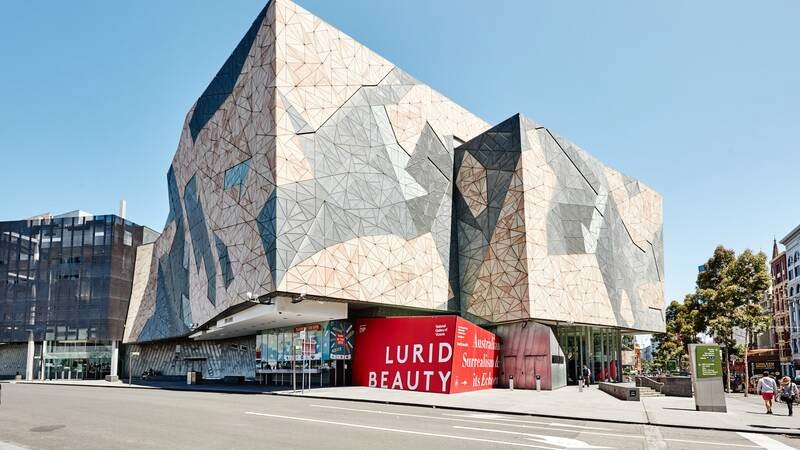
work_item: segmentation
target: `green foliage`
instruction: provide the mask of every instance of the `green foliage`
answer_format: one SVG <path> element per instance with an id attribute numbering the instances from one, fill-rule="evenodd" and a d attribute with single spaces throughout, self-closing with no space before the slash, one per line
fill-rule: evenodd
<path id="1" fill-rule="evenodd" d="M 687 295 L 683 303 L 675 301 L 671 302 L 666 311 L 666 334 L 654 336 L 653 340 L 658 347 L 654 353 L 654 360 L 659 367 L 665 366 L 667 360 L 677 360 L 686 354 L 688 344 L 699 342 L 697 329 L 695 327 L 697 311 L 690 309 L 691 302 L 689 300 L 690 295 Z"/>
<path id="2" fill-rule="evenodd" d="M 734 337 L 734 328 L 740 328 L 746 331 L 748 337 L 763 332 L 769 327 L 771 319 L 763 310 L 759 304 L 770 284 L 771 280 L 765 254 L 761 252 L 754 254 L 749 248 L 737 257 L 733 250 L 719 245 L 705 265 L 705 270 L 697 275 L 697 287 L 694 293 L 686 295 L 682 303 L 673 301 L 666 310 L 666 333 L 653 338 L 659 345 L 654 358 L 659 366 L 669 359 L 681 359 L 685 357 L 688 344 L 700 342 L 696 336 L 700 333 L 705 333 L 713 337 L 714 341 L 726 349 L 726 353 L 734 355 L 743 355 L 746 350 L 736 345 Z"/>
<path id="3" fill-rule="evenodd" d="M 769 325 L 769 318 L 762 309 L 759 304 L 770 284 L 771 280 L 766 262 L 766 255 L 762 253 L 754 254 L 749 248 L 726 265 L 720 273 L 719 283 L 715 288 L 702 289 L 702 295 L 709 299 L 705 305 L 704 312 L 708 326 L 709 332 L 720 345 L 732 349 L 735 344 L 733 337 L 733 330 L 735 326 L 747 331 L 750 335 L 765 330 Z"/>
<path id="4" fill-rule="evenodd" d="M 622 350 L 627 350 L 631 351 L 634 350 L 635 342 L 635 336 L 633 335 L 626 334 L 622 335 L 622 340 L 621 344 L 622 346 Z"/>

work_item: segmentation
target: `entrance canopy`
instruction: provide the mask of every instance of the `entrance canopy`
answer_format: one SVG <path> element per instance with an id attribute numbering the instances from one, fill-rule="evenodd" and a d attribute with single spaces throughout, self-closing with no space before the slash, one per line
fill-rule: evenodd
<path id="1" fill-rule="evenodd" d="M 271 304 L 256 304 L 249 308 L 221 318 L 205 330 L 192 334 L 190 338 L 200 340 L 223 339 L 254 334 L 262 330 L 347 318 L 347 303 L 311 300 L 305 300 L 294 304 L 290 298 L 276 297 Z"/>

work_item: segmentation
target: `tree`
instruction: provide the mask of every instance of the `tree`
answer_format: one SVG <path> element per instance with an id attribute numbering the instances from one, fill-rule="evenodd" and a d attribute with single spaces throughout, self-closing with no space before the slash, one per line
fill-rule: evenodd
<path id="1" fill-rule="evenodd" d="M 673 301 L 666 310 L 666 334 L 653 336 L 658 348 L 654 355 L 655 365 L 664 365 L 667 360 L 685 358 L 688 344 L 699 342 L 698 333 L 705 333 L 711 336 L 715 342 L 725 349 L 726 369 L 729 375 L 731 355 L 744 355 L 747 377 L 747 351 L 736 344 L 733 331 L 738 328 L 745 331 L 747 342 L 754 336 L 769 326 L 769 318 L 760 307 L 759 302 L 769 287 L 771 278 L 766 263 L 766 256 L 762 253 L 754 254 L 749 248 L 737 257 L 735 251 L 719 245 L 697 276 L 695 293 L 685 295 L 684 302 Z M 730 374 L 725 383 L 730 391 Z"/>
<path id="2" fill-rule="evenodd" d="M 750 333 L 759 332 L 769 320 L 760 307 L 759 302 L 769 287 L 771 279 L 766 263 L 766 255 L 762 253 L 754 254 L 749 248 L 736 258 L 732 250 L 727 250 L 720 246 L 716 249 L 714 254 L 707 264 L 712 268 L 712 274 L 698 274 L 698 284 L 697 295 L 703 298 L 701 313 L 704 317 L 698 322 L 705 322 L 708 334 L 712 336 L 716 342 L 725 348 L 727 376 L 726 385 L 730 392 L 730 355 L 739 353 L 734 336 L 734 329 L 738 327 L 746 331 L 746 342 L 749 342 Z M 747 362 L 747 352 L 745 348 L 744 352 L 746 377 L 748 377 Z"/>
<path id="3" fill-rule="evenodd" d="M 724 271 L 736 258 L 734 249 L 728 249 L 719 244 L 715 249 L 713 254 L 703 266 L 703 271 L 697 274 L 696 283 L 696 290 L 694 295 L 689 299 L 690 303 L 687 307 L 698 312 L 695 318 L 695 328 L 700 332 L 705 332 L 709 326 L 709 321 L 718 315 L 718 309 L 721 305 L 715 303 L 717 294 L 720 290 L 724 277 Z"/>
<path id="4" fill-rule="evenodd" d="M 666 320 L 666 333 L 654 336 L 653 341 L 657 347 L 654 353 L 654 361 L 656 366 L 663 368 L 668 360 L 678 360 L 687 353 L 688 344 L 699 342 L 697 330 L 695 327 L 697 311 L 692 310 L 689 306 L 693 304 L 690 298 L 693 294 L 688 294 L 684 300 L 684 302 L 672 301 L 666 310 L 665 318 Z"/>
<path id="5" fill-rule="evenodd" d="M 734 323 L 729 314 L 720 313 L 708 321 L 708 334 L 714 338 L 714 341 L 725 349 L 725 361 L 727 377 L 725 381 L 728 393 L 731 388 L 730 383 L 731 379 L 730 374 L 730 358 L 731 354 L 737 355 L 736 342 L 734 336 Z M 728 305 L 718 305 L 720 311 Z"/>
<path id="6" fill-rule="evenodd" d="M 771 278 L 767 267 L 766 256 L 762 251 L 755 255 L 749 248 L 725 268 L 721 285 L 720 296 L 726 298 L 728 303 L 734 305 L 731 316 L 731 320 L 734 325 L 745 331 L 745 344 L 749 345 L 751 338 L 769 328 L 771 317 L 765 313 L 760 305 L 760 301 L 771 284 Z M 749 372 L 747 352 L 745 348 L 744 355 L 745 377 L 746 383 L 749 383 Z M 748 389 L 744 389 L 746 397 Z"/>

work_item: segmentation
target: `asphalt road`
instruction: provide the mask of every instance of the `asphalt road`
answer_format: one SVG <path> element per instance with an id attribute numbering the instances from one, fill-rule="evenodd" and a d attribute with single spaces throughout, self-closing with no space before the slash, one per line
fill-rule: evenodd
<path id="1" fill-rule="evenodd" d="M 134 389 L 3 384 L 0 408 L 0 448 L 93 449 L 131 448 L 253 448 L 402 449 L 454 448 L 465 449 L 515 448 L 720 449 L 761 448 L 775 450 L 798 448 L 800 439 L 785 436 L 685 429 L 494 414 L 482 414 L 440 409 L 262 395 L 225 394 Z M 581 405 L 564 405 L 565 408 L 577 408 Z"/>

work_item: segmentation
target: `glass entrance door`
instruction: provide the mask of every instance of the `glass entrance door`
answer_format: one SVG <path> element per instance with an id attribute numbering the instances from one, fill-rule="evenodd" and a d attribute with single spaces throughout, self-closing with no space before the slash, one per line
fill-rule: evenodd
<path id="1" fill-rule="evenodd" d="M 614 328 L 582 326 L 557 327 L 557 338 L 566 357 L 567 367 L 567 384 L 576 385 L 580 379 L 584 365 L 590 369 L 592 382 L 603 381 L 621 381 L 621 339 L 619 330 Z"/>

